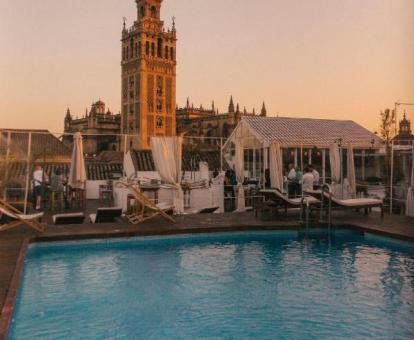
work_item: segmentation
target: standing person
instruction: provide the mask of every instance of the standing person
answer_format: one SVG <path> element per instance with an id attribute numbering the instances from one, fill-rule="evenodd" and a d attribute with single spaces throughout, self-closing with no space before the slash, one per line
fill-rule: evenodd
<path id="1" fill-rule="evenodd" d="M 302 192 L 302 184 L 303 174 L 300 168 L 297 166 L 295 169 L 296 173 L 295 182 L 295 196 L 301 196 Z"/>
<path id="2" fill-rule="evenodd" d="M 50 188 L 52 196 L 52 205 L 54 205 L 55 201 L 58 200 L 60 208 L 63 208 L 64 194 L 64 181 L 63 176 L 60 169 L 58 167 L 51 176 L 50 183 Z"/>
<path id="3" fill-rule="evenodd" d="M 45 173 L 40 165 L 36 165 L 35 167 L 35 171 L 33 173 L 33 185 L 35 201 L 35 210 L 40 210 L 43 197 L 44 193 L 44 185 L 47 180 L 48 182 L 48 178 L 46 173 Z"/>
<path id="4" fill-rule="evenodd" d="M 296 188 L 295 180 L 296 178 L 296 172 L 295 168 L 293 164 L 289 164 L 288 168 L 288 170 L 289 168 L 287 177 L 288 181 L 288 191 L 289 197 L 293 197 L 295 196 Z"/>
<path id="5" fill-rule="evenodd" d="M 302 189 L 304 193 L 312 191 L 314 187 L 314 177 L 309 167 L 306 167 L 305 170 L 305 174 L 303 175 L 302 184 Z"/>
<path id="6" fill-rule="evenodd" d="M 224 194 L 225 210 L 226 212 L 233 211 L 234 209 L 234 204 L 235 196 L 232 175 L 232 171 L 228 169 L 225 173 L 224 182 Z"/>
<path id="7" fill-rule="evenodd" d="M 309 167 L 312 174 L 314 178 L 314 183 L 313 185 L 315 190 L 317 190 L 319 188 L 320 184 L 320 175 L 318 171 L 317 171 L 313 165 L 310 165 Z"/>

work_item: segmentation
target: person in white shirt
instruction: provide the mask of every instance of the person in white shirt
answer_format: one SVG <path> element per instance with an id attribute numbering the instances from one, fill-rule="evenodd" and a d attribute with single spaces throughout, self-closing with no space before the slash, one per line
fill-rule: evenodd
<path id="1" fill-rule="evenodd" d="M 312 191 L 314 188 L 314 176 L 311 171 L 309 167 L 308 167 L 306 168 L 305 169 L 305 173 L 302 178 L 302 189 L 304 193 Z"/>
<path id="2" fill-rule="evenodd" d="M 320 176 L 319 172 L 315 169 L 313 165 L 310 165 L 309 167 L 312 174 L 314 178 L 314 187 L 318 187 L 320 183 Z"/>
<path id="3" fill-rule="evenodd" d="M 296 195 L 298 184 L 296 181 L 296 178 L 297 174 L 295 168 L 293 164 L 289 164 L 288 169 L 289 169 L 287 177 L 288 181 L 288 191 L 289 197 L 295 197 Z"/>
<path id="4" fill-rule="evenodd" d="M 288 175 L 287 177 L 289 181 L 293 181 L 296 177 L 296 172 L 295 168 L 293 164 L 289 164 L 288 168 L 289 170 Z"/>
<path id="5" fill-rule="evenodd" d="M 33 173 L 33 184 L 35 200 L 35 208 L 36 210 L 40 210 L 43 196 L 44 186 L 44 182 L 48 180 L 47 174 L 45 173 L 40 165 L 36 165 L 35 170 Z"/>

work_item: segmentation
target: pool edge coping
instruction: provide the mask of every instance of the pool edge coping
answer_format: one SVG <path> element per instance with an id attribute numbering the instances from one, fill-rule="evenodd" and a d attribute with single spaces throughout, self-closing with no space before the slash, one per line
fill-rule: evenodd
<path id="1" fill-rule="evenodd" d="M 215 233 L 222 232 L 228 233 L 240 231 L 270 231 L 301 230 L 300 226 L 279 226 L 275 227 L 269 226 L 255 227 L 238 226 L 223 228 L 199 228 L 183 230 L 143 231 L 100 233 L 65 235 L 42 236 L 28 237 L 23 239 L 20 249 L 16 265 L 0 315 L 0 340 L 7 340 L 15 308 L 15 306 L 23 272 L 26 257 L 30 244 L 42 242 L 51 242 L 102 239 L 139 237 L 152 236 L 162 236 Z M 349 228 L 369 233 L 409 242 L 414 244 L 414 237 L 385 231 L 384 230 L 372 229 L 366 226 L 353 223 L 351 224 L 339 224 L 331 226 L 334 228 Z"/>
<path id="2" fill-rule="evenodd" d="M 19 253 L 15 269 L 13 273 L 11 281 L 6 295 L 5 302 L 2 308 L 0 316 L 0 339 L 5 340 L 7 339 L 14 312 L 17 296 L 20 286 L 22 274 L 23 274 L 24 264 L 30 242 L 30 238 L 25 238 L 22 243 L 20 247 Z"/>

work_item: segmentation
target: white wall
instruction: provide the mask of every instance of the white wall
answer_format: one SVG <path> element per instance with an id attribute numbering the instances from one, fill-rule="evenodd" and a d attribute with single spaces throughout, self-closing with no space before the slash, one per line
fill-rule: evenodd
<path id="1" fill-rule="evenodd" d="M 99 199 L 99 186 L 102 185 L 106 185 L 107 183 L 107 181 L 95 181 L 87 180 L 86 183 L 86 199 Z"/>
<path id="2" fill-rule="evenodd" d="M 127 178 L 131 178 L 135 176 L 135 170 L 132 159 L 131 154 L 130 150 L 126 155 L 125 153 L 123 165 L 124 167 L 124 173 L 125 173 Z"/>

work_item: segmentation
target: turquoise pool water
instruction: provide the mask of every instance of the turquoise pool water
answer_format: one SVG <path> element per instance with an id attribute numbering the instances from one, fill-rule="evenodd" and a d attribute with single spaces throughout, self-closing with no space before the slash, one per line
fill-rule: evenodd
<path id="1" fill-rule="evenodd" d="M 249 338 L 274 339 L 414 339 L 414 245 L 375 236 L 348 231 L 337 231 L 330 239 L 324 232 L 313 232 L 307 236 L 297 232 L 265 232 L 184 236 L 75 243 L 40 244 L 30 248 L 25 266 L 24 275 L 10 332 L 10 339 L 196 339 L 201 338 L 224 339 L 244 339 Z"/>

